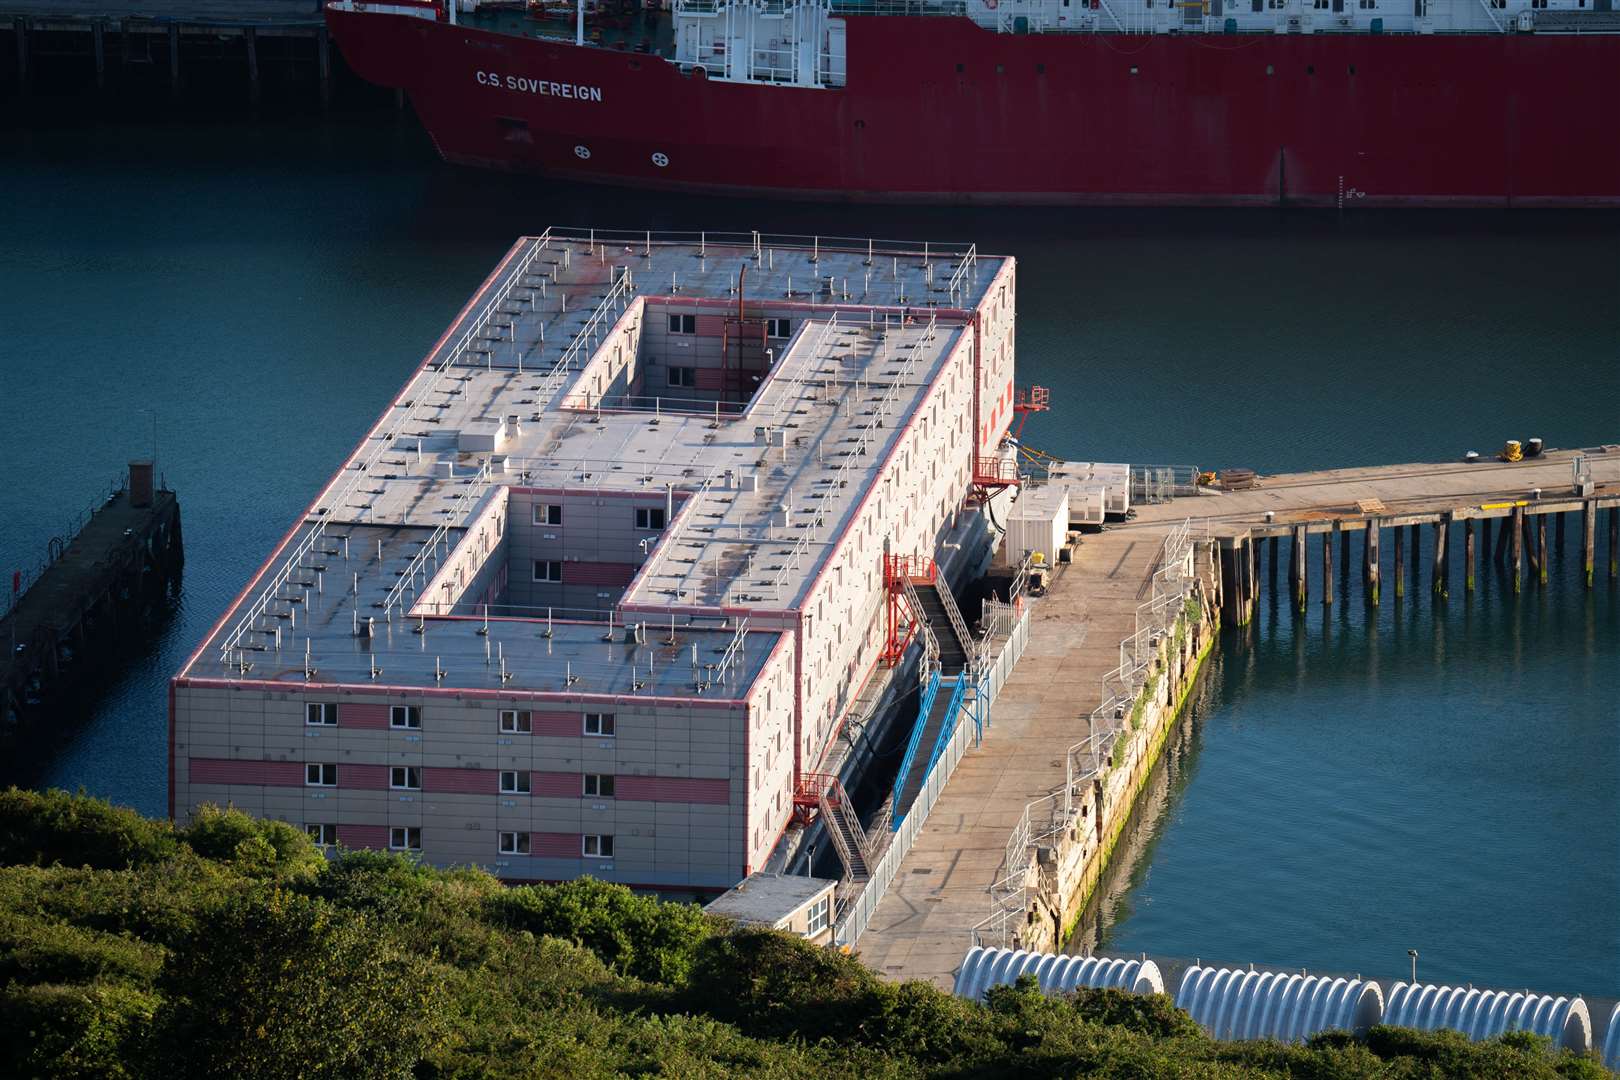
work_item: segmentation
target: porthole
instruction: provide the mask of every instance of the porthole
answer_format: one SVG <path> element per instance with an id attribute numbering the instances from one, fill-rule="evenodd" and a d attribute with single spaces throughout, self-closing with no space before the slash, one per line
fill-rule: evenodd
<path id="1" fill-rule="evenodd" d="M 574 147 L 574 152 L 578 158 L 585 160 L 591 158 L 591 150 L 586 146 L 581 144 Z"/>
<path id="2" fill-rule="evenodd" d="M 669 159 L 667 155 L 661 152 L 656 152 L 651 155 L 651 160 L 654 165 L 660 168 L 668 167 Z"/>

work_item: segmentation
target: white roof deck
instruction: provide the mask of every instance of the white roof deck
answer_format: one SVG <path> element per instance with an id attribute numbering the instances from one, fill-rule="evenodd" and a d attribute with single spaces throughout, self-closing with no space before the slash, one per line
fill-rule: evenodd
<path id="1" fill-rule="evenodd" d="M 969 250 L 804 238 L 793 244 L 755 235 L 669 237 L 552 231 L 517 243 L 312 507 L 300 525 L 182 675 L 260 679 L 278 626 L 283 628 L 276 668 L 302 680 L 306 639 L 320 680 L 368 681 L 374 655 L 388 683 L 464 686 L 485 682 L 484 641 L 498 636 L 509 676 L 488 665 L 499 687 L 562 690 L 568 663 L 604 665 L 601 684 L 632 686 L 627 650 L 604 647 L 602 626 L 589 627 L 576 654 L 559 648 L 573 633 L 545 638 L 522 619 L 485 637 L 473 625 L 428 619 L 425 633 L 413 633 L 410 604 L 491 484 L 682 493 L 682 505 L 621 602 L 640 610 L 679 609 L 676 650 L 693 634 L 704 651 L 724 653 L 737 621 L 703 614 L 723 606 L 791 610 L 872 483 L 885 457 L 963 332 L 963 311 L 976 307 L 1003 262 Z M 711 302 L 716 314 L 735 311 L 742 268 L 749 310 L 790 306 L 799 329 L 750 402 L 709 412 L 579 409 L 569 392 L 617 320 L 644 316 L 643 304 Z M 725 675 L 751 680 L 771 646 L 753 639 Z M 519 423 L 494 451 L 468 449 L 464 433 L 481 439 L 514 415 Z M 689 670 L 659 692 L 697 692 Z M 378 630 L 369 640 L 356 638 L 355 623 L 371 616 Z M 442 682 L 435 676 L 435 659 L 451 672 Z"/>

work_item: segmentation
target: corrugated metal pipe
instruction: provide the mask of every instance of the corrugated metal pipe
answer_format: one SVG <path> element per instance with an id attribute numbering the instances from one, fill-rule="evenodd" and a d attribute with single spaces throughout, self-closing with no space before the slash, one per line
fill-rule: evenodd
<path id="1" fill-rule="evenodd" d="M 1042 991 L 1052 993 L 1084 988 L 1113 988 L 1144 994 L 1165 992 L 1163 978 L 1157 965 L 1149 960 L 1131 960 L 1076 956 L 1007 949 L 974 947 L 967 955 L 955 981 L 954 994 L 978 1002 L 990 987 L 1013 984 L 1024 974 L 1034 974 Z"/>
<path id="2" fill-rule="evenodd" d="M 1586 1004 L 1580 997 L 1570 998 L 1525 993 L 1399 982 L 1392 989 L 1383 1021 L 1388 1024 L 1425 1030 L 1448 1029 L 1459 1031 L 1475 1041 L 1489 1039 L 1511 1031 L 1528 1031 L 1552 1038 L 1556 1045 L 1583 1053 L 1592 1046 L 1592 1024 Z M 1610 1041 L 1615 1037 L 1611 1024 Z"/>
<path id="3" fill-rule="evenodd" d="M 1268 1038 L 1299 1043 L 1324 1030 L 1348 1030 L 1362 1035 L 1379 1021 L 1383 1011 L 1383 995 L 1376 983 L 1359 979 L 1196 966 L 1186 970 L 1174 1001 L 1214 1038 L 1235 1040 Z"/>

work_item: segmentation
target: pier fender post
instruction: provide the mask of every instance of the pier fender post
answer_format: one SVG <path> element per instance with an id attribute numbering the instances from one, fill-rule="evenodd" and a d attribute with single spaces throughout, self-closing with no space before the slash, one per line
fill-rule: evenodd
<path id="1" fill-rule="evenodd" d="M 1434 556 L 1431 575 L 1433 592 L 1436 598 L 1445 600 L 1449 595 L 1449 559 L 1448 544 L 1452 514 L 1447 512 L 1442 514 L 1435 524 L 1434 539 Z"/>
<path id="2" fill-rule="evenodd" d="M 93 44 L 96 80 L 97 91 L 105 89 L 105 44 L 106 18 L 97 18 L 92 22 Z"/>
<path id="3" fill-rule="evenodd" d="M 1515 505 L 1512 510 L 1510 521 L 1510 537 L 1511 553 L 1510 557 L 1512 576 L 1513 591 L 1516 595 L 1521 591 L 1524 535 L 1524 516 L 1523 507 Z"/>
<path id="4" fill-rule="evenodd" d="M 256 45 L 256 33 L 254 28 L 250 26 L 245 28 L 243 32 L 246 44 L 247 62 L 248 67 L 250 103 L 255 106 L 259 105 L 261 100 L 261 90 L 259 69 Z"/>
<path id="5" fill-rule="evenodd" d="M 25 17 L 20 16 L 13 18 L 13 27 L 16 45 L 18 90 L 21 96 L 26 96 L 29 88 L 28 63 L 28 21 Z"/>
<path id="6" fill-rule="evenodd" d="M 1380 578 L 1380 538 L 1381 524 L 1378 519 L 1371 519 L 1366 522 L 1364 540 L 1363 581 L 1367 602 L 1374 607 L 1379 606 Z"/>
<path id="7" fill-rule="evenodd" d="M 1394 565 L 1393 569 L 1395 592 L 1397 601 L 1405 597 L 1404 548 L 1404 532 L 1398 525 L 1393 528 L 1394 552 Z"/>
<path id="8" fill-rule="evenodd" d="M 316 30 L 316 43 L 320 85 L 321 100 L 323 108 L 330 106 L 331 96 L 330 44 L 327 28 L 323 25 Z"/>
<path id="9" fill-rule="evenodd" d="M 1260 558 L 1258 541 L 1252 538 L 1245 538 L 1244 545 L 1248 553 L 1248 570 L 1244 617 L 1245 622 L 1252 621 L 1256 610 L 1260 587 L 1259 565 Z"/>
<path id="10" fill-rule="evenodd" d="M 1322 603 L 1324 607 L 1330 607 L 1333 603 L 1333 556 L 1334 536 L 1325 534 L 1323 542 L 1322 574 L 1323 582 L 1323 594 Z M 1335 533 L 1340 532 L 1339 523 L 1334 521 L 1333 528 Z"/>
<path id="11" fill-rule="evenodd" d="M 1536 567 L 1539 584 L 1545 586 L 1548 582 L 1548 547 L 1546 521 L 1547 514 L 1536 514 L 1537 526 L 1537 546 Z"/>
<path id="12" fill-rule="evenodd" d="M 1306 526 L 1299 525 L 1294 527 L 1291 543 L 1290 573 L 1292 580 L 1292 591 L 1296 608 L 1302 615 L 1306 609 L 1308 596 L 1307 535 Z"/>
<path id="13" fill-rule="evenodd" d="M 178 24 L 170 24 L 167 29 L 167 36 L 169 59 L 171 97 L 178 99 L 180 88 L 180 28 Z"/>
<path id="14" fill-rule="evenodd" d="M 1620 505 L 1609 507 L 1608 545 L 1609 553 L 1609 575 L 1612 580 L 1620 576 Z"/>
<path id="15" fill-rule="evenodd" d="M 1475 589 L 1476 561 L 1474 519 L 1464 519 L 1464 563 L 1465 593 L 1472 594 Z"/>
<path id="16" fill-rule="evenodd" d="M 1581 524 L 1582 540 L 1582 568 L 1585 587 L 1589 589 L 1593 587 L 1594 581 L 1595 553 L 1595 501 L 1587 498 L 1582 504 L 1582 520 Z"/>
<path id="17" fill-rule="evenodd" d="M 1411 554 L 1411 568 L 1412 585 L 1415 590 L 1420 583 L 1421 563 L 1421 528 L 1419 522 L 1413 522 L 1409 525 Z"/>

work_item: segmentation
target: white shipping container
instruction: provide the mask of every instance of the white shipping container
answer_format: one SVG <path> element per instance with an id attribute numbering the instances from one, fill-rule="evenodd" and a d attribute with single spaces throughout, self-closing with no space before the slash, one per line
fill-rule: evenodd
<path id="1" fill-rule="evenodd" d="M 1058 551 L 1066 542 L 1070 512 L 1070 502 L 1068 489 L 1050 484 L 1023 488 L 1009 518 L 1006 540 L 1008 560 L 1015 561 L 1033 552 L 1041 552 L 1049 564 L 1056 561 Z"/>

